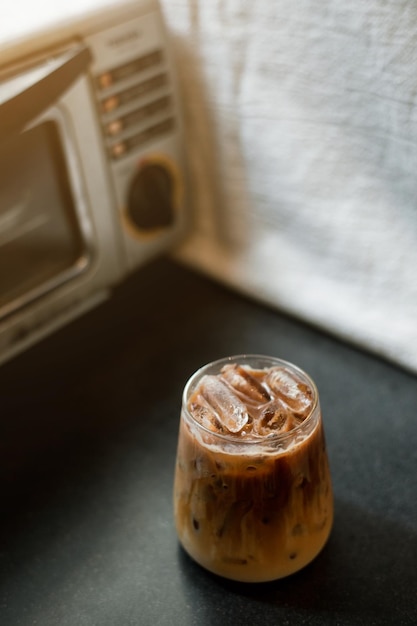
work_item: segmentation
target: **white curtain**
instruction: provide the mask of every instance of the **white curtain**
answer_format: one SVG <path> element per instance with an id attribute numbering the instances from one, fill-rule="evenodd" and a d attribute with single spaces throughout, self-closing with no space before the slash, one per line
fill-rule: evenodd
<path id="1" fill-rule="evenodd" d="M 195 232 L 179 253 L 182 259 L 244 291 L 412 369 L 417 370 L 417 4 L 404 0 L 296 0 L 161 0 L 168 26 L 173 35 L 183 95 L 192 188 L 192 203 L 196 216 Z"/>

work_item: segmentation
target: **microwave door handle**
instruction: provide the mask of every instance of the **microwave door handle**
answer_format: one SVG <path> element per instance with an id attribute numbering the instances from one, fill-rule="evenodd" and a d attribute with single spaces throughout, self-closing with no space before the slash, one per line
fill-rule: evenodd
<path id="1" fill-rule="evenodd" d="M 80 46 L 58 57 L 50 60 L 25 72 L 0 83 L 0 142 L 21 131 L 24 127 L 57 101 L 60 97 L 87 68 L 92 59 L 90 51 L 86 46 Z"/>

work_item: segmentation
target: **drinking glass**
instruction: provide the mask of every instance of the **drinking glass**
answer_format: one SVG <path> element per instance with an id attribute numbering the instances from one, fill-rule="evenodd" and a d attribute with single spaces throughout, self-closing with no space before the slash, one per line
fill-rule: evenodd
<path id="1" fill-rule="evenodd" d="M 318 392 L 313 380 L 296 365 L 274 357 L 258 355 L 237 355 L 207 364 L 194 373 L 185 385 L 182 401 L 174 485 L 174 517 L 179 540 L 185 550 L 197 563 L 214 573 L 233 580 L 248 582 L 269 581 L 287 576 L 301 569 L 314 559 L 325 545 L 331 530 L 333 518 L 333 499 L 330 473 Z"/>

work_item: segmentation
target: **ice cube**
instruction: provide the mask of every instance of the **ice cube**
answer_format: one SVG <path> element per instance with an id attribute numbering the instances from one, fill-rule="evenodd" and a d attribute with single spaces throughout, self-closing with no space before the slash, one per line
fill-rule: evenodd
<path id="1" fill-rule="evenodd" d="M 256 424 L 256 429 L 259 434 L 265 436 L 271 434 L 284 433 L 290 431 L 294 426 L 294 420 L 292 415 L 284 403 L 277 398 L 262 409 Z"/>
<path id="2" fill-rule="evenodd" d="M 270 401 L 270 396 L 267 390 L 258 379 L 251 375 L 249 371 L 243 367 L 237 364 L 230 364 L 223 367 L 221 371 L 222 376 L 236 391 L 241 393 L 249 399 L 257 403 L 264 403 Z"/>
<path id="3" fill-rule="evenodd" d="M 216 432 L 223 432 L 223 429 L 216 416 L 209 408 L 197 402 L 192 402 L 189 407 L 189 410 L 193 418 L 203 426 L 209 430 Z"/>
<path id="4" fill-rule="evenodd" d="M 200 382 L 200 392 L 217 417 L 221 424 L 229 431 L 233 433 L 237 433 L 241 431 L 247 423 L 249 418 L 248 412 L 246 406 L 228 386 L 227 384 L 215 375 L 205 375 Z"/>
<path id="5" fill-rule="evenodd" d="M 297 415 L 306 417 L 312 405 L 312 392 L 311 388 L 289 371 L 281 367 L 272 368 L 267 375 L 266 382 L 270 390 L 278 397 L 286 403 L 289 408 Z"/>

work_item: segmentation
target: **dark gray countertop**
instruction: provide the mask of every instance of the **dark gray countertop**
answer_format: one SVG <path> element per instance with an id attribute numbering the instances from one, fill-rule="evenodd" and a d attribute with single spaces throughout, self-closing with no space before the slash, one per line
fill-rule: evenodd
<path id="1" fill-rule="evenodd" d="M 171 262 L 163 260 L 150 265 L 117 289 L 112 299 L 0 368 L 2 483 L 0 625 L 88 626 L 250 624 L 415 625 L 417 618 L 417 377 L 290 318 L 257 304 Z M 269 584 L 248 585 L 229 582 L 209 574 L 193 563 L 178 547 L 172 520 L 172 486 L 181 395 L 186 378 L 200 365 L 220 357 L 244 352 L 271 354 L 296 363 L 314 378 L 320 393 L 335 495 L 335 524 L 327 546 L 311 565 L 289 578 Z"/>

